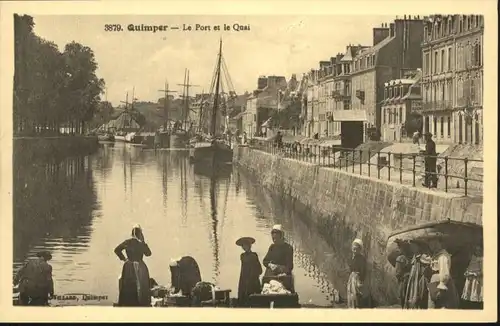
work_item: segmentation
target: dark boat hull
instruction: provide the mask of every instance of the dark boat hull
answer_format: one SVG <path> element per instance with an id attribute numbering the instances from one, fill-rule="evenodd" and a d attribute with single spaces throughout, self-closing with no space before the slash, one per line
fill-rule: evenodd
<path id="1" fill-rule="evenodd" d="M 217 143 L 212 145 L 196 147 L 190 149 L 190 158 L 191 162 L 196 163 L 202 163 L 208 166 L 214 163 L 231 163 L 233 156 L 233 151 L 226 145 Z"/>
<path id="2" fill-rule="evenodd" d="M 483 231 L 482 226 L 476 224 L 456 221 L 447 220 L 442 222 L 429 223 L 393 233 L 388 238 L 386 248 L 386 256 L 391 265 L 395 266 L 395 260 L 401 253 L 397 241 L 406 241 L 415 243 L 424 248 L 430 240 L 435 239 L 441 240 L 446 250 L 453 254 L 457 253 L 463 249 L 469 250 L 474 247 L 483 245 Z M 413 252 L 413 254 L 418 254 L 422 252 Z"/>
<path id="3" fill-rule="evenodd" d="M 170 135 L 170 147 L 175 148 L 185 148 L 189 141 L 188 133 L 175 133 L 175 132 Z"/>

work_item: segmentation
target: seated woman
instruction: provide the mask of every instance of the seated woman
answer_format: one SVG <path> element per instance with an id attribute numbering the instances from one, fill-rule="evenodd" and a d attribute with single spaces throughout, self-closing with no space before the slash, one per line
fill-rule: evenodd
<path id="1" fill-rule="evenodd" d="M 193 257 L 189 256 L 184 256 L 184 257 L 174 260 L 170 263 L 171 279 L 171 283 L 173 290 L 173 294 L 181 292 L 182 295 L 190 297 L 193 289 L 199 281 L 201 283 L 201 275 L 199 267 L 196 261 Z"/>
<path id="2" fill-rule="evenodd" d="M 268 282 L 273 279 L 281 282 L 288 291 L 294 292 L 294 288 L 292 272 L 294 266 L 293 261 L 293 247 L 289 244 L 285 242 L 284 235 L 281 225 L 275 225 L 271 232 L 273 242 L 270 246 L 266 255 L 263 260 L 263 264 L 266 268 L 262 281 L 263 284 Z"/>

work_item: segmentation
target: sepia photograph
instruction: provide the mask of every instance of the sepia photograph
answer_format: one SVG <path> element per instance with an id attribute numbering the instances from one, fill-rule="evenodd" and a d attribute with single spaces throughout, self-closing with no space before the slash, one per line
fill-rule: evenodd
<path id="1" fill-rule="evenodd" d="M 13 152 L 2 152 L 2 180 L 12 175 L 11 186 L 2 183 L 2 203 L 10 201 L 11 213 L 2 210 L 2 220 L 11 219 L 5 230 L 4 272 L 11 282 L 2 287 L 14 316 L 31 307 L 46 307 L 48 316 L 69 308 L 100 309 L 136 314 L 135 308 L 193 308 L 215 308 L 219 317 L 234 309 L 251 322 L 251 312 L 287 308 L 278 319 L 296 311 L 335 311 L 388 311 L 387 316 L 398 314 L 449 309 L 479 314 L 496 305 L 496 224 L 484 224 L 495 217 L 494 209 L 485 209 L 487 193 L 496 194 L 494 157 L 484 151 L 485 144 L 496 145 L 489 121 L 495 120 L 493 86 L 484 76 L 497 73 L 492 64 L 498 53 L 486 54 L 496 45 L 497 19 L 480 11 L 440 9 L 397 6 L 385 13 L 325 10 L 317 14 L 296 13 L 262 14 L 199 12 L 176 14 L 156 11 L 145 13 L 98 13 L 16 10 L 13 5 L 2 16 L 2 57 L 9 41 L 13 62 L 2 74 L 12 88 L 2 87 L 2 98 L 11 97 L 10 109 L 2 111 L 2 138 Z M 11 39 L 6 39 L 6 24 L 12 25 Z M 336 1 L 316 2 L 335 9 Z M 68 313 L 65 320 L 78 321 Z M 288 5 L 277 1 L 276 8 Z"/>

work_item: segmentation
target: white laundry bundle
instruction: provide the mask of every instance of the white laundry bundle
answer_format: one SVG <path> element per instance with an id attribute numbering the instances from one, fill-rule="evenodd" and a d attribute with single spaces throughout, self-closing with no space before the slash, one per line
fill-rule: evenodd
<path id="1" fill-rule="evenodd" d="M 272 280 L 268 283 L 264 284 L 261 294 L 290 294 L 291 292 L 286 289 L 281 282 L 274 280 Z"/>

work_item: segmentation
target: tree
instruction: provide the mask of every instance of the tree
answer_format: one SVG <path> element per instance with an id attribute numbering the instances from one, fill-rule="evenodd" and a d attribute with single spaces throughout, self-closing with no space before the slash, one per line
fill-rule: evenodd
<path id="1" fill-rule="evenodd" d="M 97 110 L 97 106 L 100 101 L 100 95 L 103 91 L 105 85 L 104 80 L 96 76 L 97 65 L 93 51 L 88 47 L 73 41 L 65 46 L 65 49 L 63 54 L 67 78 L 65 90 L 65 98 L 68 111 L 68 120 L 75 124 L 79 131 L 83 130 L 85 122 L 91 120 Z"/>
<path id="2" fill-rule="evenodd" d="M 83 123 L 92 119 L 95 114 L 105 82 L 96 76 L 97 65 L 92 49 L 74 42 L 67 45 L 64 54 L 60 52 L 54 43 L 43 39 L 34 34 L 33 29 L 35 25 L 32 16 L 25 16 L 14 15 L 15 31 L 15 64 L 13 100 L 14 104 L 13 111 L 14 129 L 16 133 L 29 131 L 34 132 L 48 131 L 59 132 L 61 124 L 70 123 L 78 127 L 76 131 L 83 131 Z"/>

